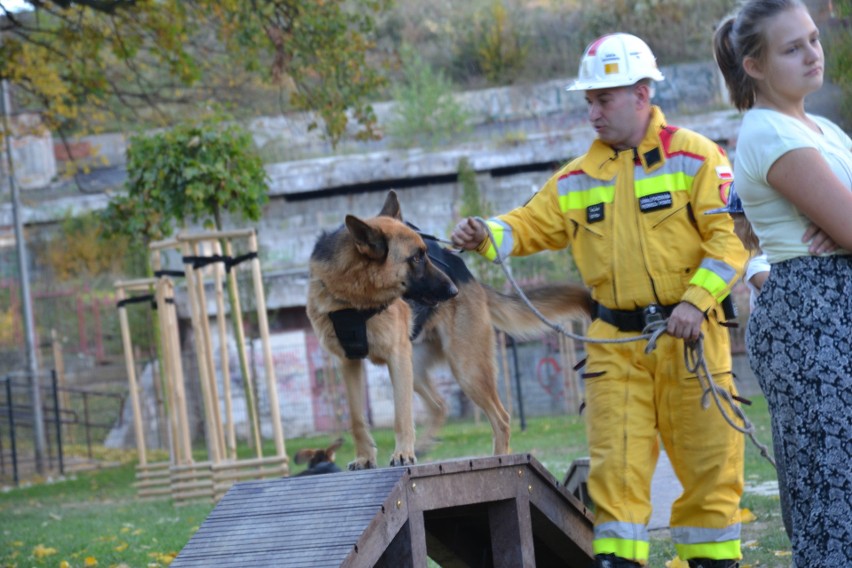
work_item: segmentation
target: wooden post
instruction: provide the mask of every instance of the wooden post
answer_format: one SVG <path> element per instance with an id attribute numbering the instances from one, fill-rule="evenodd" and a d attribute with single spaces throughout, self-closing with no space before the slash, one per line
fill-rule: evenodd
<path id="1" fill-rule="evenodd" d="M 228 273 L 228 281 L 231 303 L 231 310 L 236 336 L 237 349 L 244 381 L 245 393 L 254 445 L 258 457 L 262 457 L 262 447 L 258 408 L 255 400 L 254 385 L 246 351 L 246 343 L 236 271 L 236 267 Z M 225 254 L 230 257 L 233 253 L 231 242 L 226 239 L 224 247 Z"/>
<path id="2" fill-rule="evenodd" d="M 177 464 L 185 464 L 192 461 L 192 450 L 186 405 L 183 370 L 180 352 L 180 342 L 174 298 L 174 282 L 166 276 L 159 276 L 156 281 L 155 290 L 159 330 L 160 348 L 162 356 L 167 397 L 167 406 L 171 431 L 170 440 L 172 444 L 171 451 L 173 462 Z M 175 248 L 179 246 L 175 239 L 150 243 L 151 254 L 150 261 L 155 276 L 163 269 L 159 251 L 165 248 Z"/>
<path id="3" fill-rule="evenodd" d="M 164 381 L 166 388 L 167 405 L 170 428 L 170 437 L 172 462 L 179 464 L 185 462 L 186 452 L 183 428 L 180 421 L 179 398 L 177 388 L 177 373 L 175 369 L 168 318 L 168 309 L 166 305 L 167 291 L 166 280 L 158 279 L 155 289 L 155 297 L 158 309 L 158 323 L 160 334 Z"/>
<path id="4" fill-rule="evenodd" d="M 118 308 L 119 320 L 131 401 L 134 417 L 134 429 L 139 460 L 139 465 L 145 467 L 147 463 L 146 445 L 142 419 L 135 365 L 129 325 L 125 306 L 121 305 Z M 119 303 L 127 298 L 124 288 L 120 282 L 116 284 L 117 290 L 116 296 Z"/>
<path id="5" fill-rule="evenodd" d="M 286 456 L 283 429 L 281 421 L 278 393 L 270 342 L 265 297 L 259 258 L 255 257 L 252 261 L 252 267 L 254 282 L 259 329 L 261 334 L 263 348 L 264 362 L 274 440 L 276 449 L 276 456 Z M 256 235 L 253 230 L 249 236 L 249 252 L 258 253 L 258 247 Z"/>
<path id="6" fill-rule="evenodd" d="M 237 459 L 236 437 L 233 414 L 232 403 L 230 366 L 225 316 L 226 312 L 224 300 L 223 277 L 224 268 L 222 263 L 216 263 L 213 267 L 214 283 L 217 311 L 217 327 L 220 346 L 220 365 L 223 381 L 223 394 L 225 410 L 225 419 L 226 427 L 225 438 L 227 446 L 227 456 L 232 460 Z M 218 241 L 213 241 L 214 253 L 221 256 L 222 252 L 221 247 Z"/>
<path id="7" fill-rule="evenodd" d="M 152 383 L 155 407 L 154 413 L 156 418 L 157 432 L 159 440 L 154 447 L 158 447 L 164 440 L 168 440 L 169 448 L 173 447 L 171 439 L 171 429 L 167 413 L 167 394 L 163 392 L 163 386 L 160 381 L 163 373 L 160 367 L 160 362 L 156 360 L 156 364 L 151 364 L 152 374 Z M 143 361 L 143 354 L 141 350 L 138 346 L 134 346 L 137 361 Z M 145 366 L 141 367 L 144 371 Z"/>
<path id="8" fill-rule="evenodd" d="M 202 268 L 195 271 L 195 293 L 200 315 L 199 322 L 202 332 L 202 336 L 205 347 L 204 352 L 207 359 L 208 376 L 210 396 L 213 403 L 211 407 L 212 412 L 213 438 L 218 447 L 219 462 L 226 458 L 224 435 L 221 413 L 219 402 L 220 401 L 216 367 L 213 352 L 212 338 L 207 307 L 207 300 L 205 286 L 205 270 Z M 204 251 L 199 242 L 192 242 L 192 253 L 196 256 L 203 256 Z M 219 463 L 215 459 L 213 463 Z"/>
<path id="9" fill-rule="evenodd" d="M 168 355 L 172 375 L 170 380 L 174 394 L 172 406 L 177 424 L 177 437 L 179 449 L 177 463 L 184 464 L 193 461 L 191 440 L 185 390 L 185 380 L 181 355 L 180 340 L 177 317 L 177 310 L 174 304 L 174 285 L 170 279 L 161 279 L 160 284 L 162 303 L 159 311 L 163 320 L 164 334 L 164 342 L 168 347 Z M 171 298 L 172 302 L 168 302 Z"/>
<path id="10" fill-rule="evenodd" d="M 206 442 L 209 460 L 215 463 L 221 462 L 221 456 L 216 429 L 216 423 L 213 413 L 217 411 L 218 401 L 212 398 L 210 390 L 210 383 L 215 381 L 215 377 L 211 378 L 213 371 L 209 366 L 208 349 L 202 326 L 202 320 L 206 318 L 206 307 L 199 304 L 196 292 L 197 281 L 201 278 L 190 264 L 185 264 L 185 276 L 191 316 L 191 320 L 195 342 L 199 378 L 205 412 Z M 192 249 L 189 242 L 182 242 L 181 251 L 184 257 L 191 256 Z"/>

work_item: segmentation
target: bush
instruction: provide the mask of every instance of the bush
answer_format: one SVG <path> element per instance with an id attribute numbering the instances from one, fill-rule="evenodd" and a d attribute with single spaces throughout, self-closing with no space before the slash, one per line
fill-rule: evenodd
<path id="1" fill-rule="evenodd" d="M 420 146 L 426 148 L 434 148 L 441 144 L 462 138 L 470 131 L 469 114 L 452 96 L 452 83 L 439 71 L 434 71 L 426 61 L 411 47 L 405 45 L 400 53 L 404 80 L 393 89 L 393 98 L 396 104 L 395 115 L 388 125 L 388 131 L 394 137 L 393 144 L 404 147 Z"/>
<path id="2" fill-rule="evenodd" d="M 712 36 L 715 25 L 736 7 L 737 0 L 602 0 L 546 2 L 523 0 L 473 0 L 463 3 L 427 3 L 414 0 L 397 0 L 392 10 L 384 15 L 379 25 L 379 44 L 382 51 L 396 51 L 405 40 L 435 69 L 444 69 L 455 84 L 465 89 L 510 83 L 526 83 L 575 76 L 585 45 L 601 35 L 617 31 L 630 32 L 646 40 L 662 65 L 712 60 Z"/>
<path id="3" fill-rule="evenodd" d="M 489 7 L 474 14 L 464 27 L 470 32 L 462 34 L 456 48 L 457 57 L 452 68 L 459 70 L 469 70 L 473 73 L 484 76 L 489 83 L 496 84 L 512 83 L 520 74 L 526 63 L 528 51 L 527 40 L 518 29 L 516 13 L 511 15 L 500 0 L 494 0 Z"/>
<path id="4" fill-rule="evenodd" d="M 838 101 L 841 125 L 847 131 L 852 129 L 852 0 L 841 1 L 836 2 L 836 8 L 838 15 L 844 16 L 826 26 L 824 44 L 826 63 L 825 76 L 840 88 L 840 95 Z"/>

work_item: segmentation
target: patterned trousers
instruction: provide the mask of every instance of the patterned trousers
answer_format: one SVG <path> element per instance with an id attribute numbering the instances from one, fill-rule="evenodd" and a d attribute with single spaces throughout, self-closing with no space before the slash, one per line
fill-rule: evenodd
<path id="1" fill-rule="evenodd" d="M 766 397 L 770 411 L 781 493 L 788 498 L 786 515 L 795 564 L 800 568 L 852 566 L 852 419 L 852 255 L 827 257 L 801 257 L 773 264 L 769 277 L 757 299 L 757 307 L 748 323 L 746 339 L 750 364 Z"/>

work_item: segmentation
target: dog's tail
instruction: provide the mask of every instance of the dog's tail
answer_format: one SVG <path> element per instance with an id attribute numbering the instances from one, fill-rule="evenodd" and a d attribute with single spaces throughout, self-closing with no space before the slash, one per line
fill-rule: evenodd
<path id="1" fill-rule="evenodd" d="M 524 290 L 524 293 L 541 314 L 549 321 L 555 323 L 562 323 L 568 320 L 590 317 L 592 306 L 591 295 L 583 285 L 576 283 L 565 283 L 561 284 L 547 284 Z M 494 326 L 518 339 L 526 339 L 539 336 L 551 330 L 523 301 L 517 294 L 503 294 L 487 286 L 483 286 L 486 292 L 489 309 Z"/>

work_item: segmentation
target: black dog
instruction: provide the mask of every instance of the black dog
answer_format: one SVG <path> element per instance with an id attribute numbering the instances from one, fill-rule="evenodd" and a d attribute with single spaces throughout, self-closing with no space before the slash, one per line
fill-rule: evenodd
<path id="1" fill-rule="evenodd" d="M 335 453 L 343 444 L 343 438 L 339 438 L 331 445 L 325 449 L 303 449 L 298 451 L 294 457 L 294 462 L 297 464 L 309 463 L 307 469 L 294 476 L 315 475 L 340 472 L 342 470 L 334 463 Z"/>

